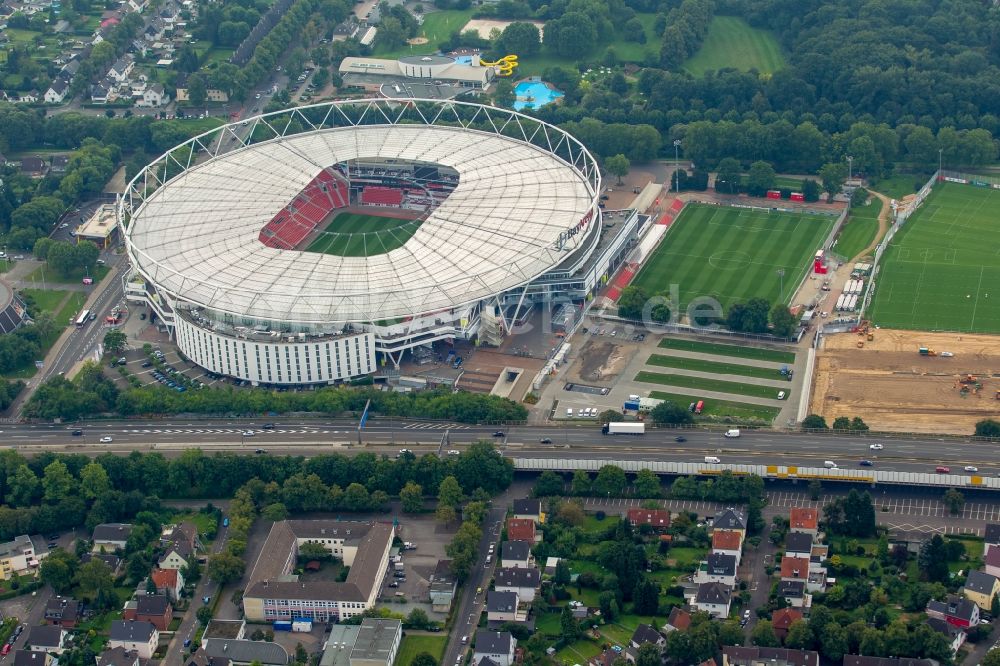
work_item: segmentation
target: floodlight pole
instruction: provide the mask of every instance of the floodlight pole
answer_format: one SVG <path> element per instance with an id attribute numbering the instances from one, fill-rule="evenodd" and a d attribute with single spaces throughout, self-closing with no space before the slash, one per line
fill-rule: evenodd
<path id="1" fill-rule="evenodd" d="M 780 282 L 779 301 L 783 301 L 783 278 L 785 274 L 785 269 L 778 269 L 777 272 Z"/>
<path id="2" fill-rule="evenodd" d="M 846 158 L 848 162 L 849 167 L 849 171 L 848 184 L 850 184 L 853 179 L 853 156 L 847 156 Z"/>
<path id="3" fill-rule="evenodd" d="M 679 147 L 681 144 L 681 140 L 676 139 L 672 142 L 675 149 L 675 171 L 674 175 L 675 179 L 675 193 L 679 193 L 679 174 L 678 170 L 679 156 Z"/>
<path id="4" fill-rule="evenodd" d="M 939 151 L 939 163 L 938 176 L 940 179 L 942 171 L 942 170 L 943 148 L 939 148 L 938 153 Z"/>

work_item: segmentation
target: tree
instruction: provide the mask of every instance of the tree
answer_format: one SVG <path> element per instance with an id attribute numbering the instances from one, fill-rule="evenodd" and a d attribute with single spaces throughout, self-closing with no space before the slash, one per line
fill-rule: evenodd
<path id="1" fill-rule="evenodd" d="M 833 202 L 833 197 L 840 193 L 847 178 L 847 167 L 842 163 L 827 163 L 820 169 L 819 174 L 824 189 L 827 193 L 827 202 Z"/>
<path id="2" fill-rule="evenodd" d="M 829 623 L 823 629 L 822 633 L 819 633 L 821 653 L 829 660 L 833 662 L 839 662 L 843 659 L 843 655 L 847 653 L 849 646 L 847 634 L 844 628 L 835 623 Z"/>
<path id="3" fill-rule="evenodd" d="M 524 22 L 513 22 L 506 26 L 500 36 L 498 47 L 500 51 L 509 54 L 516 54 L 522 58 L 537 54 L 541 45 L 539 31 L 535 24 Z"/>
<path id="4" fill-rule="evenodd" d="M 773 334 L 778 336 L 785 337 L 791 337 L 795 330 L 797 324 L 797 320 L 791 313 L 788 307 L 783 303 L 775 303 L 771 309 L 769 316 Z"/>
<path id="5" fill-rule="evenodd" d="M 720 161 L 717 168 L 715 187 L 717 192 L 729 194 L 735 194 L 739 192 L 741 179 L 741 169 L 739 161 L 728 156 Z M 688 151 L 686 147 L 685 151 L 686 155 Z"/>
<path id="6" fill-rule="evenodd" d="M 113 575 L 111 569 L 103 560 L 95 558 L 80 566 L 76 571 L 75 582 L 83 594 L 91 596 L 95 598 L 102 593 L 113 590 L 114 584 Z"/>
<path id="7" fill-rule="evenodd" d="M 661 666 L 662 660 L 659 644 L 648 642 L 640 645 L 635 662 L 635 666 Z M 655 613 L 655 605 L 653 610 L 650 614 Z"/>
<path id="8" fill-rule="evenodd" d="M 603 411 L 598 415 L 597 419 L 599 423 L 621 422 L 625 419 L 624 415 L 619 411 L 612 409 L 608 409 Z"/>
<path id="9" fill-rule="evenodd" d="M 7 502 L 11 505 L 17 507 L 24 507 L 35 503 L 41 488 L 41 482 L 33 471 L 25 464 L 20 464 L 12 476 L 8 478 L 8 486 L 6 496 Z"/>
<path id="10" fill-rule="evenodd" d="M 641 615 L 655 615 L 658 609 L 659 596 L 660 590 L 656 582 L 649 580 L 645 580 L 638 585 L 633 596 L 634 606 L 634 613 Z"/>
<path id="11" fill-rule="evenodd" d="M 558 508 L 555 513 L 555 519 L 562 524 L 575 527 L 583 524 L 586 519 L 586 514 L 581 503 L 577 500 L 564 500 L 559 503 Z"/>
<path id="12" fill-rule="evenodd" d="M 982 659 L 981 666 L 1000 666 L 1000 649 L 995 648 L 988 651 Z"/>
<path id="13" fill-rule="evenodd" d="M 447 504 L 438 504 L 438 505 L 435 511 L 435 520 L 449 526 L 456 518 L 457 514 L 455 508 Z"/>
<path id="14" fill-rule="evenodd" d="M 924 579 L 933 582 L 944 582 L 948 580 L 949 576 L 948 564 L 944 541 L 940 535 L 936 534 L 922 543 L 917 555 L 917 566 Z"/>
<path id="15" fill-rule="evenodd" d="M 63 594 L 69 591 L 73 584 L 75 570 L 79 565 L 79 560 L 74 554 L 67 550 L 57 549 L 41 561 L 40 570 L 40 576 L 42 581 L 51 585 L 56 594 Z"/>
<path id="16" fill-rule="evenodd" d="M 321 561 L 327 561 L 333 559 L 333 553 L 322 544 L 314 542 L 306 542 L 298 547 L 298 560 L 301 562 L 306 562 L 314 560 Z"/>
<path id="17" fill-rule="evenodd" d="M 265 506 L 261 511 L 261 517 L 267 521 L 278 522 L 285 520 L 288 516 L 288 511 L 286 507 L 283 503 L 277 502 Z"/>
<path id="18" fill-rule="evenodd" d="M 605 496 L 613 496 L 617 497 L 622 496 L 627 485 L 627 480 L 626 475 L 623 469 L 614 465 L 605 465 L 600 468 L 592 486 L 593 492 L 598 495 Z"/>
<path id="19" fill-rule="evenodd" d="M 533 495 L 536 497 L 547 497 L 559 495 L 563 494 L 564 483 L 563 478 L 558 474 L 550 470 L 545 470 L 539 477 L 533 489 Z"/>
<path id="20" fill-rule="evenodd" d="M 748 172 L 746 190 L 752 196 L 764 196 L 768 190 L 773 189 L 776 179 L 776 174 L 774 168 L 769 162 L 763 161 L 757 161 L 752 163 Z"/>
<path id="21" fill-rule="evenodd" d="M 213 618 L 212 607 L 204 605 L 197 609 L 196 613 L 196 617 L 202 626 L 207 626 Z"/>
<path id="22" fill-rule="evenodd" d="M 124 332 L 117 328 L 111 328 L 105 335 L 103 343 L 106 353 L 117 356 L 126 350 L 127 338 Z"/>
<path id="23" fill-rule="evenodd" d="M 823 430 L 828 429 L 828 427 L 824 417 L 814 414 L 810 414 L 802 421 L 801 425 L 803 429 L 814 430 Z"/>
<path id="24" fill-rule="evenodd" d="M 590 494 L 591 490 L 591 481 L 589 473 L 586 470 L 578 469 L 574 471 L 571 483 L 571 493 L 576 496 L 584 496 Z"/>
<path id="25" fill-rule="evenodd" d="M 107 494 L 111 489 L 111 484 L 107 473 L 103 466 L 95 462 L 90 462 L 81 469 L 80 474 L 80 489 L 82 494 L 85 499 L 92 501 Z"/>
<path id="26" fill-rule="evenodd" d="M 625 155 L 619 153 L 610 157 L 605 160 L 605 167 L 609 173 L 616 176 L 618 186 L 623 184 L 622 178 L 629 173 L 631 163 Z"/>
<path id="27" fill-rule="evenodd" d="M 951 515 L 959 515 L 964 507 L 965 501 L 964 495 L 961 492 L 954 488 L 949 488 L 943 495 L 942 500 Z"/>
<path id="28" fill-rule="evenodd" d="M 372 500 L 371 495 L 365 486 L 356 482 L 348 485 L 344 492 L 342 499 L 342 505 L 346 510 L 353 511 L 366 511 L 370 509 L 372 505 Z"/>
<path id="29" fill-rule="evenodd" d="M 430 625 L 430 621 L 425 611 L 419 608 L 413 608 L 407 616 L 405 622 L 408 628 L 420 630 L 426 629 Z"/>
<path id="30" fill-rule="evenodd" d="M 439 666 L 437 659 L 429 653 L 424 651 L 417 654 L 410 663 L 410 666 Z"/>
<path id="31" fill-rule="evenodd" d="M 560 623 L 561 637 L 564 643 L 570 644 L 577 640 L 580 634 L 580 627 L 571 610 L 568 605 L 563 607 L 560 618 Z"/>
<path id="32" fill-rule="evenodd" d="M 191 104 L 196 107 L 200 107 L 205 104 L 207 97 L 207 86 L 203 77 L 197 73 L 189 75 L 187 82 L 187 92 L 188 98 Z"/>
<path id="33" fill-rule="evenodd" d="M 207 570 L 209 576 L 223 586 L 242 578 L 245 568 L 245 564 L 243 560 L 235 555 L 227 551 L 223 551 L 213 555 L 209 560 Z"/>
<path id="34" fill-rule="evenodd" d="M 423 490 L 420 485 L 410 481 L 401 489 L 399 493 L 402 511 L 406 513 L 419 513 L 423 508 Z"/>
<path id="35" fill-rule="evenodd" d="M 65 463 L 60 460 L 56 460 L 45 467 L 42 482 L 44 500 L 52 504 L 57 504 L 75 494 L 77 483 Z"/>
<path id="36" fill-rule="evenodd" d="M 642 288 L 631 285 L 622 290 L 617 304 L 618 314 L 621 318 L 638 320 L 641 319 L 644 306 L 649 299 L 648 295 Z"/>
<path id="37" fill-rule="evenodd" d="M 751 641 L 755 646 L 764 647 L 776 647 L 780 646 L 780 642 L 777 637 L 774 631 L 773 624 L 770 620 L 760 620 L 754 627 L 751 633 Z"/>
<path id="38" fill-rule="evenodd" d="M 694 419 L 690 411 L 685 407 L 677 404 L 668 400 L 665 400 L 653 408 L 650 413 L 650 417 L 653 422 L 659 425 L 678 425 L 692 423 Z"/>
<path id="39" fill-rule="evenodd" d="M 792 649 L 811 650 L 813 645 L 814 639 L 813 634 L 808 622 L 802 619 L 792 621 L 785 638 L 785 646 Z"/>
<path id="40" fill-rule="evenodd" d="M 646 497 L 657 498 L 662 495 L 662 491 L 659 477 L 655 473 L 648 469 L 642 469 L 637 473 L 634 484 L 636 496 L 641 497 Z"/>
<path id="41" fill-rule="evenodd" d="M 512 83 L 506 78 L 497 79 L 497 84 L 494 93 L 494 104 L 499 107 L 511 108 L 516 100 L 516 94 Z"/>
<path id="42" fill-rule="evenodd" d="M 993 438 L 1000 438 L 1000 422 L 992 419 L 985 419 L 976 423 L 975 428 L 975 436 Z"/>
<path id="43" fill-rule="evenodd" d="M 810 178 L 807 178 L 802 181 L 800 188 L 806 202 L 815 202 L 819 200 L 820 194 L 819 184 L 814 180 Z"/>

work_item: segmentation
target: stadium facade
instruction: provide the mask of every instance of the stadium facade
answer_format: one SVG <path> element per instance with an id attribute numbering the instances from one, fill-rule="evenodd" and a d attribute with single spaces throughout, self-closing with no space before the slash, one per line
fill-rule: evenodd
<path id="1" fill-rule="evenodd" d="M 264 385 L 327 384 L 375 373 L 383 365 L 397 366 L 409 350 L 427 350 L 435 341 L 500 340 L 534 307 L 570 306 L 582 311 L 634 246 L 641 218 L 633 211 L 603 212 L 600 205 L 601 176 L 594 158 L 575 138 L 536 119 L 515 112 L 462 102 L 369 99 L 340 101 L 269 114 L 212 130 L 169 151 L 137 175 L 120 201 L 117 215 L 132 269 L 123 279 L 129 302 L 145 304 L 187 357 L 210 371 Z M 323 230 L 329 219 L 343 212 L 377 209 L 406 215 L 409 235 L 396 244 L 386 235 L 355 236 Z M 315 239 L 331 233 L 333 240 L 365 250 L 340 253 L 307 251 Z"/>

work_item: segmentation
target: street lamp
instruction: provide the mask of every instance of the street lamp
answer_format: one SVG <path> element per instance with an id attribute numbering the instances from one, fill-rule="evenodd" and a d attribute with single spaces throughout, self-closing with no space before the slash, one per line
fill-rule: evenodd
<path id="1" fill-rule="evenodd" d="M 943 148 L 939 148 L 938 153 L 939 151 L 939 163 L 938 176 L 940 179 L 942 168 L 942 164 Z"/>
<path id="2" fill-rule="evenodd" d="M 846 158 L 848 162 L 849 166 L 849 172 L 848 183 L 850 184 L 852 180 L 853 172 L 853 156 L 847 156 Z"/>
<path id="3" fill-rule="evenodd" d="M 783 300 L 782 299 L 783 293 L 783 278 L 785 274 L 785 269 L 779 268 L 777 271 L 777 275 L 779 276 L 780 284 L 779 297 L 779 301 Z"/>
<path id="4" fill-rule="evenodd" d="M 678 170 L 679 166 L 679 147 L 681 144 L 681 140 L 676 139 L 672 142 L 675 149 L 675 193 L 679 193 L 679 174 Z"/>

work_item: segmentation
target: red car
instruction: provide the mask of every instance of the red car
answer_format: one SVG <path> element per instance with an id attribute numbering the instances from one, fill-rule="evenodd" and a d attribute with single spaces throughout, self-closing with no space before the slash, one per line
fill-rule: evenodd
<path id="1" fill-rule="evenodd" d="M 0 649 L 0 655 L 8 655 L 11 650 L 12 647 L 10 643 L 7 643 L 3 645 L 2 649 Z"/>
<path id="2" fill-rule="evenodd" d="M 936 472 L 940 474 L 949 474 L 950 472 L 950 467 L 944 466 L 937 466 L 936 468 Z"/>

